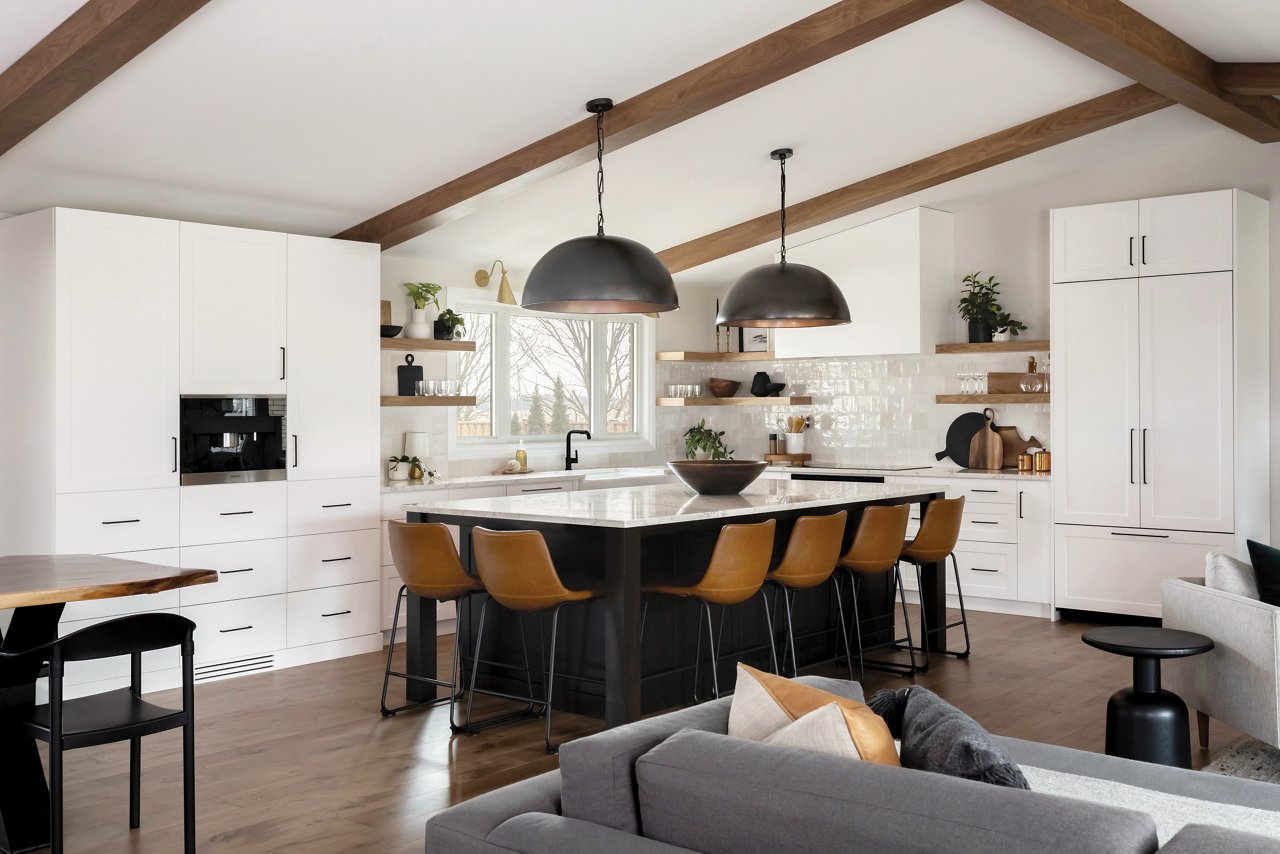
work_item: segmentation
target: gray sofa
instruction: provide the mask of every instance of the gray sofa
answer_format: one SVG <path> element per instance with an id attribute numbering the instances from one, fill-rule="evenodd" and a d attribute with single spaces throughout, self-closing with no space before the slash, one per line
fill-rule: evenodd
<path id="1" fill-rule="evenodd" d="M 920 771 L 885 767 L 731 738 L 726 735 L 730 697 L 568 742 L 560 750 L 560 769 L 492 792 L 435 814 L 426 824 L 426 849 L 429 854 L 493 852 L 651 854 L 686 851 L 739 853 L 855 850 L 867 854 L 947 851 L 951 854 L 1049 851 L 1117 854 L 1237 852 L 1278 854 L 1280 841 L 1211 825 L 1187 825 L 1160 848 L 1155 822 L 1147 813 L 1034 791 L 1014 790 Z M 1273 785 L 1163 767 L 1014 739 L 1000 739 L 1018 763 L 1066 775 L 1110 781 L 1171 796 L 1272 812 L 1280 805 Z M 858 684 L 812 676 L 800 680 L 843 696 L 863 699 Z"/>

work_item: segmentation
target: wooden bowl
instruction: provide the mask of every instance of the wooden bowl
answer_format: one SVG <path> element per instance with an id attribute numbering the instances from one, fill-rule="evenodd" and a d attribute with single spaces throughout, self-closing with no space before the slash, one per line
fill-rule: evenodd
<path id="1" fill-rule="evenodd" d="M 759 477 L 769 465 L 765 461 L 740 460 L 679 460 L 666 463 L 672 472 L 689 488 L 700 495 L 737 495 Z"/>
<path id="2" fill-rule="evenodd" d="M 713 396 L 718 397 L 731 397 L 735 395 L 742 384 L 738 381 L 713 377 L 708 380 L 707 387 Z"/>

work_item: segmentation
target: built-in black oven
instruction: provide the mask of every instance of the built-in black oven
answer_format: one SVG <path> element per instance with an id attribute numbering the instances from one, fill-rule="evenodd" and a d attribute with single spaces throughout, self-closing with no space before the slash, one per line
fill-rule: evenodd
<path id="1" fill-rule="evenodd" d="M 180 447 L 181 481 L 182 485 L 244 482 L 285 479 L 285 397 L 233 397 L 183 396 L 180 402 Z"/>

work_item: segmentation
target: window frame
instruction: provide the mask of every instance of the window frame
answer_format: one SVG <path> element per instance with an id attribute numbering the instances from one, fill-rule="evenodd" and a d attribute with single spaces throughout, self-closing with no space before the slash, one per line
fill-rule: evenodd
<path id="1" fill-rule="evenodd" d="M 590 400 L 592 441 L 587 448 L 594 453 L 646 452 L 654 449 L 655 321 L 641 314 L 616 314 L 602 315 L 538 312 L 499 303 L 486 295 L 468 293 L 464 296 L 449 295 L 447 306 L 457 312 L 490 313 L 494 315 L 492 340 L 491 437 L 458 437 L 457 432 L 457 407 L 449 407 L 447 432 L 449 457 L 461 459 L 510 456 L 520 441 L 531 455 L 555 450 L 562 454 L 564 437 L 554 435 L 534 437 L 510 434 L 511 402 L 511 326 L 507 319 L 514 316 L 558 318 L 591 322 Z M 614 322 L 635 323 L 633 363 L 635 406 L 635 430 L 630 433 L 609 433 L 605 430 L 607 418 L 607 355 L 604 343 L 607 325 Z M 448 379 L 457 379 L 458 359 L 449 359 Z"/>

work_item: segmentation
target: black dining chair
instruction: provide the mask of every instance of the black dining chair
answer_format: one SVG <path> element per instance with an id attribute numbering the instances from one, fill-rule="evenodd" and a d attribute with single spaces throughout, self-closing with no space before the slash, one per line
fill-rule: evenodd
<path id="1" fill-rule="evenodd" d="M 3 723 L 49 744 L 50 842 L 53 854 L 63 852 L 63 751 L 123 741 L 130 741 L 130 828 L 140 827 L 140 770 L 142 737 L 179 727 L 183 729 L 184 852 L 195 853 L 194 734 L 193 622 L 176 614 L 144 613 L 102 622 L 35 648 L 15 653 L 0 653 L 0 659 L 38 658 L 48 662 L 48 704 L 13 710 Z M 130 687 L 70 700 L 63 700 L 64 667 L 67 662 L 94 660 L 129 655 L 132 663 Z M 181 647 L 183 700 L 181 710 L 166 709 L 141 699 L 141 656 L 146 651 Z"/>

